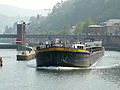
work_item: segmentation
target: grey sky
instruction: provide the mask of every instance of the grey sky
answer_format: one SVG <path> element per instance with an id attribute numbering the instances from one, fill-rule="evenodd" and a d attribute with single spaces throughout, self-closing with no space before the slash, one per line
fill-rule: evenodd
<path id="1" fill-rule="evenodd" d="M 60 0 L 0 0 L 0 4 L 4 4 L 16 6 L 21 8 L 34 9 L 41 9 L 52 8 L 56 3 L 62 1 Z M 64 1 L 66 0 L 62 0 Z"/>

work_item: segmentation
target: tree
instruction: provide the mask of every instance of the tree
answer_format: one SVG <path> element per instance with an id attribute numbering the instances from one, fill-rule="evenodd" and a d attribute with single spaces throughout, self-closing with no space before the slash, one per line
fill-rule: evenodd
<path id="1" fill-rule="evenodd" d="M 68 30 L 69 29 L 69 25 L 63 25 L 63 30 Z"/>
<path id="2" fill-rule="evenodd" d="M 62 30 L 57 34 L 64 35 L 68 35 L 69 33 L 69 31 L 67 30 Z"/>
<path id="3" fill-rule="evenodd" d="M 49 32 L 48 30 L 46 34 L 51 35 L 56 35 L 57 33 L 57 32 L 53 30 L 49 30 Z"/>
<path id="4" fill-rule="evenodd" d="M 37 34 L 41 35 L 45 35 L 47 33 L 45 32 L 37 32 Z"/>
<path id="5" fill-rule="evenodd" d="M 68 35 L 70 33 L 69 28 L 69 26 L 67 25 L 63 25 L 63 30 L 60 31 L 59 34 L 66 35 Z"/>
<path id="6" fill-rule="evenodd" d="M 85 33 L 89 25 L 94 25 L 94 23 L 91 18 L 87 18 L 89 19 L 86 19 L 84 26 L 84 30 L 83 30 Z"/>
<path id="7" fill-rule="evenodd" d="M 87 18 L 85 22 L 85 27 L 90 26 L 88 25 L 93 25 L 94 23 L 91 18 Z"/>
<path id="8" fill-rule="evenodd" d="M 83 22 L 81 22 L 77 24 L 74 32 L 76 35 L 80 35 L 83 34 L 83 31 L 85 23 Z"/>

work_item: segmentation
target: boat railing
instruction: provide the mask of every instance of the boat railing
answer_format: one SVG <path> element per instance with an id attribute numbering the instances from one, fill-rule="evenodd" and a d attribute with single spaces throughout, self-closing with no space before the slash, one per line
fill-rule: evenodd
<path id="1" fill-rule="evenodd" d="M 63 42 L 61 41 L 61 42 L 42 42 L 42 43 L 40 43 L 40 45 L 37 48 L 37 49 L 50 48 L 50 47 L 78 48 L 78 45 L 79 47 L 81 46 L 81 47 L 83 47 L 83 48 L 81 48 L 81 49 L 86 49 L 85 47 L 86 47 L 86 44 L 84 42 L 73 42 L 72 44 L 71 42 Z M 79 49 L 80 49 L 80 48 Z"/>
<path id="2" fill-rule="evenodd" d="M 36 48 L 39 49 L 47 48 L 54 47 L 63 47 L 68 48 L 72 47 L 72 44 L 64 44 L 60 43 L 62 44 L 48 44 L 40 45 Z"/>

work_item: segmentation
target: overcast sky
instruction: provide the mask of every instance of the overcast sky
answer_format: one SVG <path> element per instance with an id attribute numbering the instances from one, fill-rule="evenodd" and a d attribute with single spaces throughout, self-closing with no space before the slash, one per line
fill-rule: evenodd
<path id="1" fill-rule="evenodd" d="M 0 4 L 4 4 L 16 6 L 21 8 L 32 9 L 43 9 L 52 8 L 56 3 L 62 1 L 60 0 L 0 0 Z M 66 0 L 62 0 L 64 1 Z"/>

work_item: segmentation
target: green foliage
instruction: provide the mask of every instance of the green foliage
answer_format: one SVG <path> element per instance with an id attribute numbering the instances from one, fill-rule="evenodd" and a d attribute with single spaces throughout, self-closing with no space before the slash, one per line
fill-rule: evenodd
<path id="1" fill-rule="evenodd" d="M 77 24 L 76 27 L 75 32 L 73 32 L 77 35 L 79 35 L 83 34 L 83 30 L 85 25 L 85 23 L 81 22 Z"/>
<path id="2" fill-rule="evenodd" d="M 49 32 L 48 30 L 46 34 L 51 35 L 56 35 L 57 33 L 57 32 L 53 30 L 49 30 Z"/>
<path id="3" fill-rule="evenodd" d="M 54 35 L 59 34 L 57 32 L 53 30 L 49 30 L 49 31 L 44 32 L 46 31 L 42 32 L 37 32 L 37 34 L 42 35 Z"/>
<path id="4" fill-rule="evenodd" d="M 79 22 L 76 26 L 76 28 L 74 32 L 76 35 L 80 35 L 83 34 L 86 29 L 89 25 L 93 25 L 94 24 L 92 20 L 90 19 L 92 18 L 88 18 L 88 20 L 87 18 L 85 22 Z"/>
<path id="5" fill-rule="evenodd" d="M 62 30 L 57 34 L 64 35 L 69 35 L 70 34 L 69 25 L 63 25 L 63 26 Z"/>
<path id="6" fill-rule="evenodd" d="M 38 32 L 35 34 L 44 35 L 47 33 L 45 32 Z"/>
<path id="7" fill-rule="evenodd" d="M 91 18 L 87 18 L 89 19 L 86 19 L 85 24 L 85 26 L 93 25 L 94 23 Z"/>
<path id="8" fill-rule="evenodd" d="M 91 18 L 87 18 L 84 24 L 84 31 L 86 31 L 86 30 L 89 25 L 93 25 L 94 23 Z"/>
<path id="9" fill-rule="evenodd" d="M 94 24 L 98 24 L 102 22 L 104 22 L 109 19 L 118 19 L 120 18 L 120 14 L 119 10 L 120 6 L 120 0 L 66 0 L 65 2 L 61 2 L 56 4 L 53 9 L 52 11 L 47 18 L 43 20 L 40 24 L 34 26 L 41 27 L 40 29 L 37 29 L 37 33 L 38 32 L 42 31 L 55 30 L 61 33 L 66 34 L 67 34 L 67 29 L 68 31 L 67 26 L 63 26 L 65 25 L 68 25 L 70 27 L 75 26 L 77 23 L 77 27 L 75 31 L 76 34 L 82 34 L 83 32 L 83 27 L 84 25 L 84 29 L 89 25 Z M 80 21 L 85 23 L 86 24 L 80 23 L 79 23 Z M 32 30 L 36 30 L 36 27 L 35 29 Z M 59 31 L 62 30 L 61 32 Z M 64 30 L 65 28 L 66 30 Z M 94 23 L 93 22 L 94 20 Z"/>
<path id="10" fill-rule="evenodd" d="M 67 25 L 63 25 L 63 30 L 68 30 L 69 28 L 69 26 Z"/>
<path id="11" fill-rule="evenodd" d="M 69 35 L 70 31 L 68 30 L 62 30 L 57 34 L 64 35 Z"/>

